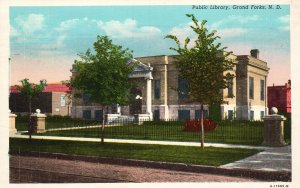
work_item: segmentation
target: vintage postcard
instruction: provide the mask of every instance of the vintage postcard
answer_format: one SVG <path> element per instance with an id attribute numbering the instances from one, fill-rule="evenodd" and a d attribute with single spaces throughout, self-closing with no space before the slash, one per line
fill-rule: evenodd
<path id="1" fill-rule="evenodd" d="M 299 49 L 295 44 L 299 43 L 297 19 L 299 2 L 279 0 L 270 2 L 254 1 L 228 1 L 142 2 L 61 1 L 6 1 L 1 3 L 3 34 L 1 38 L 1 99 L 3 103 L 1 114 L 2 126 L 1 133 L 4 173 L 1 177 L 1 183 L 6 186 L 20 186 L 29 183 L 34 186 L 68 185 L 62 183 L 73 183 L 77 186 L 102 186 L 106 187 L 123 186 L 182 186 L 182 182 L 189 186 L 219 186 L 289 188 L 299 186 L 297 157 L 299 152 L 295 146 L 297 142 L 297 87 L 299 82 L 296 74 Z"/>

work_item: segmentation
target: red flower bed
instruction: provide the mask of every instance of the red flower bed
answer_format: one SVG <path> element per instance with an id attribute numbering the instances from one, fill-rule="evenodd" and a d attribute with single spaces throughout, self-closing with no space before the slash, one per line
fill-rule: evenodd
<path id="1" fill-rule="evenodd" d="M 201 120 L 187 120 L 186 122 L 185 120 L 184 127 L 184 131 L 196 132 L 200 132 L 201 130 Z M 217 124 L 213 121 L 208 119 L 204 119 L 203 122 L 204 128 L 204 132 L 209 132 L 213 131 L 217 128 Z"/>

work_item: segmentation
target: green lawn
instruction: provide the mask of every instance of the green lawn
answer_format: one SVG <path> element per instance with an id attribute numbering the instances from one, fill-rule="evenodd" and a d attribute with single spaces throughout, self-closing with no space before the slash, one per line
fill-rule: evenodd
<path id="1" fill-rule="evenodd" d="M 107 126 L 105 129 L 105 138 L 133 139 L 159 140 L 182 141 L 191 141 L 198 142 L 200 139 L 200 133 L 196 132 L 189 132 L 183 131 L 183 122 L 174 121 L 176 122 L 147 122 L 142 125 L 133 124 L 129 124 L 120 126 Z M 263 139 L 263 125 L 256 123 L 257 124 L 252 123 L 252 124 L 240 122 L 239 123 L 221 122 L 215 131 L 211 132 L 207 132 L 205 135 L 205 142 L 220 143 L 242 144 L 247 145 L 258 145 L 262 143 Z M 83 137 L 98 138 L 100 137 L 100 128 L 89 128 L 91 129 L 69 130 L 65 130 L 49 132 L 44 133 L 41 135 L 58 136 Z"/>
<path id="2" fill-rule="evenodd" d="M 70 117 L 52 116 L 52 117 L 50 116 L 46 118 L 46 129 L 61 128 L 84 126 L 94 125 L 99 124 L 99 122 L 93 121 L 83 121 L 75 119 L 71 119 Z M 19 131 L 26 131 L 28 130 L 27 125 L 28 127 L 28 117 L 17 117 L 16 120 L 16 129 Z"/>
<path id="3" fill-rule="evenodd" d="M 259 150 L 222 148 L 208 147 L 202 150 L 200 147 L 182 146 L 149 145 L 135 144 L 127 144 L 107 143 L 103 144 L 91 142 L 60 141 L 19 139 L 11 138 L 9 148 L 10 152 L 20 152 L 31 151 L 42 152 L 59 153 L 91 156 L 108 157 L 118 158 L 135 159 L 155 161 L 172 162 L 190 164 L 217 166 L 233 162 L 250 156 L 259 152 Z"/>

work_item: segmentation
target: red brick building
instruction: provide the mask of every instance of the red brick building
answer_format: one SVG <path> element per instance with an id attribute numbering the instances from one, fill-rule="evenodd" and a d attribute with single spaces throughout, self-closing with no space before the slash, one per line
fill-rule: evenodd
<path id="1" fill-rule="evenodd" d="M 32 109 L 33 113 L 36 109 L 40 109 L 42 113 L 45 113 L 49 115 L 60 115 L 64 116 L 69 115 L 69 111 L 70 106 L 68 103 L 66 95 L 70 90 L 67 86 L 59 83 L 60 84 L 54 83 L 56 84 L 47 84 L 45 87 L 44 91 L 37 96 L 32 99 Z M 14 113 L 19 113 L 24 114 L 28 113 L 28 102 L 26 97 L 20 93 L 20 92 L 15 86 L 11 86 L 11 88 L 9 100 L 9 104 L 10 110 Z"/>
<path id="2" fill-rule="evenodd" d="M 278 86 L 273 85 L 268 87 L 268 108 L 276 107 L 280 113 L 281 112 L 291 113 L 291 81 L 289 80 L 287 81 L 289 82 L 284 85 Z"/>

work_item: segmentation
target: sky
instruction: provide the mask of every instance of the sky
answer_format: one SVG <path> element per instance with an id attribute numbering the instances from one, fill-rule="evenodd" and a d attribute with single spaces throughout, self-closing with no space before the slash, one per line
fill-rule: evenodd
<path id="1" fill-rule="evenodd" d="M 178 5 L 176 6 L 71 6 L 60 6 L 44 7 L 40 6 L 26 7 L 16 6 L 10 8 L 10 43 L 11 85 L 18 84 L 21 79 L 28 78 L 33 82 L 37 82 L 42 79 L 46 79 L 49 83 L 58 82 L 69 79 L 71 75 L 70 70 L 75 59 L 79 59 L 78 54 L 83 53 L 94 44 L 97 35 L 108 35 L 114 43 L 133 50 L 134 57 L 176 54 L 168 48 L 175 45 L 173 41 L 163 38 L 169 34 L 176 35 L 182 41 L 187 35 L 191 38 L 195 37 L 190 29 L 191 21 L 185 14 L 194 14 L 199 21 L 207 20 L 206 26 L 210 31 L 217 30 L 217 34 L 221 37 L 220 42 L 236 55 L 249 55 L 251 49 L 260 49 L 260 59 L 267 62 L 270 69 L 268 80 L 268 85 L 283 85 L 290 77 L 290 9 L 289 5 L 283 5 L 278 9 L 250 9 L 246 10 L 234 9 L 231 5 L 229 10 L 213 9 L 193 9 L 192 5 L 184 6 Z"/>

